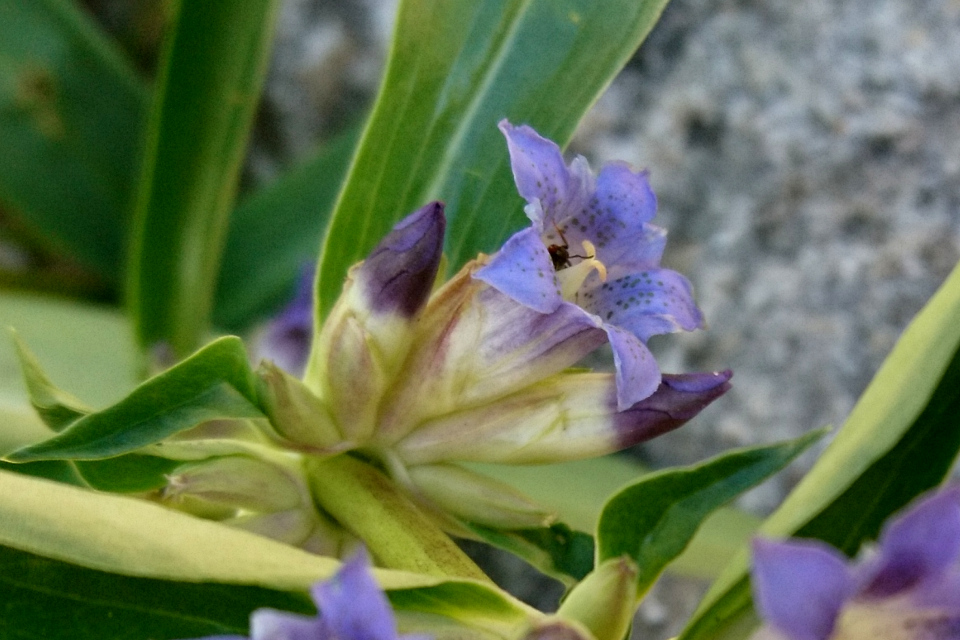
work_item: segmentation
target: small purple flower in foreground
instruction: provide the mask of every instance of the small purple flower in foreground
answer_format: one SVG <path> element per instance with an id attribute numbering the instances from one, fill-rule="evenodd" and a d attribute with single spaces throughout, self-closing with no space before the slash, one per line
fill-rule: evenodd
<path id="1" fill-rule="evenodd" d="M 848 564 L 846 558 L 830 547 L 815 541 L 779 542 L 758 539 L 754 544 L 753 585 L 758 611 L 767 624 L 755 635 L 754 639 L 819 640 L 835 639 L 960 640 L 960 486 L 955 486 L 923 497 L 885 526 L 875 549 L 870 549 L 859 561 Z"/>
<path id="2" fill-rule="evenodd" d="M 313 332 L 313 300 L 314 266 L 310 265 L 302 270 L 294 297 L 275 318 L 271 320 L 253 346 L 254 362 L 265 358 L 274 361 L 278 366 L 296 376 L 302 376 L 306 364 Z"/>
<path id="3" fill-rule="evenodd" d="M 645 172 L 635 172 L 625 163 L 608 163 L 594 178 L 584 158 L 578 157 L 567 167 L 558 146 L 526 126 L 515 127 L 505 120 L 499 125 L 507 140 L 515 180 L 520 194 L 529 202 L 525 209 L 532 226 L 512 236 L 475 276 L 520 303 L 541 313 L 553 313 L 565 305 L 581 310 L 579 322 L 603 329 L 613 349 L 617 376 L 618 407 L 623 410 L 651 395 L 660 386 L 660 369 L 645 344 L 652 335 L 703 327 L 703 316 L 693 301 L 691 285 L 680 273 L 658 266 L 665 246 L 665 231 L 649 223 L 656 213 L 656 202 Z"/>
<path id="4" fill-rule="evenodd" d="M 318 616 L 312 617 L 269 609 L 259 609 L 251 615 L 251 640 L 427 640 L 427 636 L 413 635 L 399 636 L 389 602 L 371 575 L 369 560 L 365 551 L 360 551 L 329 580 L 316 584 L 311 590 L 311 595 L 319 610 Z M 240 636 L 211 636 L 205 640 L 248 640 Z"/>

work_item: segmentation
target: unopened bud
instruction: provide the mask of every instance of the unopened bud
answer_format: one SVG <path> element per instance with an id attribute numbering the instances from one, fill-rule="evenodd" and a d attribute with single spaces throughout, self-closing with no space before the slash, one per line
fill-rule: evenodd
<path id="1" fill-rule="evenodd" d="M 257 373 L 262 383 L 259 392 L 263 406 L 275 431 L 282 437 L 293 442 L 321 449 L 331 448 L 342 442 L 343 438 L 330 416 L 328 409 L 321 400 L 300 381 L 267 360 L 262 363 Z"/>
<path id="2" fill-rule="evenodd" d="M 164 498 L 175 500 L 188 495 L 195 501 L 204 501 L 210 504 L 262 512 L 280 511 L 297 507 L 302 503 L 302 491 L 294 479 L 283 470 L 272 464 L 246 456 L 229 456 L 181 466 L 168 476 L 169 484 L 163 491 Z"/>
<path id="3" fill-rule="evenodd" d="M 589 630 L 597 640 L 622 640 L 628 630 L 636 608 L 638 567 L 627 555 L 605 561 L 576 585 L 561 605 L 557 613 L 560 617 L 577 621 Z"/>
<path id="4" fill-rule="evenodd" d="M 555 518 L 553 514 L 510 486 L 478 473 L 450 464 L 414 466 L 408 470 L 413 482 L 426 497 L 447 512 L 465 521 L 500 529 L 516 529 L 548 526 Z"/>

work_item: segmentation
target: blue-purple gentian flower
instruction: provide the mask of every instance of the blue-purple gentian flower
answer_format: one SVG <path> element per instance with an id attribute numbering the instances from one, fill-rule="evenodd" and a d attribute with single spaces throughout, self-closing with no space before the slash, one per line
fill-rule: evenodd
<path id="1" fill-rule="evenodd" d="M 311 588 L 310 593 L 319 611 L 317 616 L 311 617 L 269 609 L 258 609 L 250 616 L 250 640 L 426 640 L 427 636 L 398 634 L 395 620 L 389 602 L 373 578 L 367 553 L 361 550 L 342 566 L 331 579 L 318 583 Z M 210 636 L 205 640 L 248 640 L 241 635 Z"/>
<path id="2" fill-rule="evenodd" d="M 552 314 L 565 307 L 573 322 L 602 329 L 613 350 L 616 369 L 618 409 L 623 410 L 652 395 L 660 385 L 660 369 L 645 343 L 651 336 L 681 330 L 693 330 L 704 326 L 703 316 L 693 301 L 690 283 L 679 273 L 659 266 L 665 243 L 665 230 L 650 224 L 656 213 L 656 200 L 644 171 L 636 172 L 623 162 L 607 163 L 595 177 L 582 156 L 567 165 L 558 146 L 527 126 L 515 127 L 505 120 L 498 125 L 507 139 L 514 177 L 520 194 L 528 203 L 524 209 L 532 225 L 514 235 L 475 276 L 521 304 L 541 313 Z"/>
<path id="3" fill-rule="evenodd" d="M 754 636 L 755 640 L 848 640 L 960 640 L 960 485 L 923 496 L 886 524 L 875 547 L 867 548 L 857 561 L 851 562 L 834 549 L 816 541 L 794 540 L 783 542 L 759 539 L 754 542 L 752 573 L 755 603 L 765 626 Z"/>

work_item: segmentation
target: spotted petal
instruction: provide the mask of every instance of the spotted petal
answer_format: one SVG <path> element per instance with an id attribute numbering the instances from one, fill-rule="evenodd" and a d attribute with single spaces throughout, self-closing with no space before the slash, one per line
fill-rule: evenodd
<path id="1" fill-rule="evenodd" d="M 560 289 L 551 259 L 536 230 L 531 227 L 515 234 L 507 241 L 498 253 L 491 258 L 489 263 L 475 273 L 474 277 L 489 284 L 521 304 L 540 313 L 550 313 L 556 310 L 562 302 Z"/>
<path id="2" fill-rule="evenodd" d="M 687 279 L 677 272 L 667 269 L 651 269 L 615 280 L 602 281 L 594 275 L 578 294 L 577 302 L 586 310 L 598 316 L 603 322 L 624 328 L 646 343 L 651 336 L 683 330 L 690 331 L 704 326 L 703 314 L 693 301 L 692 287 Z"/>
<path id="3" fill-rule="evenodd" d="M 530 127 L 525 125 L 515 127 L 503 119 L 498 126 L 506 137 L 514 176 L 520 195 L 529 202 L 539 201 L 541 209 L 530 208 L 526 210 L 538 232 L 542 231 L 554 221 L 558 221 L 558 211 L 579 211 L 585 206 L 588 193 L 591 187 L 589 170 L 584 161 L 576 162 L 572 169 L 568 168 L 558 146 L 553 142 L 542 137 Z M 538 220 L 539 215 L 545 216 Z"/>

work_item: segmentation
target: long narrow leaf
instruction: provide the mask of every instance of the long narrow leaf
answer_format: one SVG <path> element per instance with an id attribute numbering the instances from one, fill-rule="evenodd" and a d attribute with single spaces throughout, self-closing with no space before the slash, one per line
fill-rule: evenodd
<path id="1" fill-rule="evenodd" d="M 338 191 L 342 183 L 359 135 L 359 129 L 350 129 L 321 149 L 313 158 L 284 175 L 275 183 L 259 191 L 240 203 L 232 215 L 218 284 L 214 321 L 219 327 L 232 331 L 239 331 L 248 327 L 251 322 L 282 307 L 292 296 L 297 279 L 306 266 L 314 262 Z"/>
<path id="2" fill-rule="evenodd" d="M 545 135 L 565 144 L 582 115 L 632 54 L 655 23 L 667 0 L 488 0 L 405 0 L 401 5 L 387 72 L 373 113 L 339 199 L 325 240 L 318 280 L 318 306 L 321 317 L 330 309 L 340 290 L 348 266 L 362 258 L 399 218 L 432 199 L 444 199 L 450 221 L 447 247 L 451 267 L 456 269 L 479 250 L 491 251 L 523 221 L 522 204 L 512 185 L 505 144 L 495 124 L 503 117 L 530 124 Z"/>
<path id="3" fill-rule="evenodd" d="M 223 245 L 242 160 L 265 73 L 278 0 L 252 0 L 240 3 L 196 2 L 176 1 L 174 27 L 164 55 L 148 136 L 132 241 L 129 280 L 129 303 L 140 342 L 146 347 L 163 341 L 182 357 L 197 347 L 208 328 Z"/>
<path id="4" fill-rule="evenodd" d="M 0 149 L 0 202 L 53 250 L 73 256 L 108 280 L 119 280 L 133 180 L 138 166 L 139 144 L 147 107 L 148 91 L 127 62 L 87 16 L 71 0 L 0 0 Z"/>
<path id="5" fill-rule="evenodd" d="M 781 506 L 761 527 L 761 533 L 771 536 L 798 535 L 822 539 L 852 555 L 864 539 L 875 538 L 884 519 L 920 493 L 938 484 L 951 468 L 960 449 L 960 313 L 960 265 L 909 326 L 857 404 L 846 423 L 816 465 Z M 744 549 L 717 580 L 681 638 L 685 640 L 715 637 L 729 629 L 740 631 L 755 622 L 747 570 L 747 553 Z"/>

